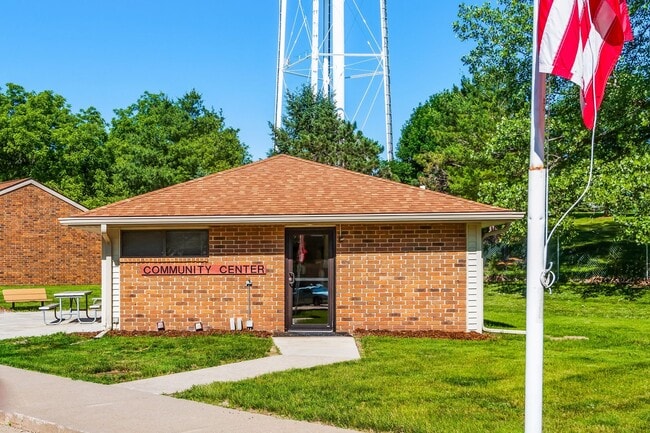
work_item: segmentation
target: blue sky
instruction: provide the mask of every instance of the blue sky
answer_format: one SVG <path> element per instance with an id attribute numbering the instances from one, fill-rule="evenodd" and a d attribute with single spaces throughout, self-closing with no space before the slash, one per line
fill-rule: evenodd
<path id="1" fill-rule="evenodd" d="M 278 14 L 278 0 L 204 0 L 200 1 L 140 0 L 121 0 L 99 1 L 73 0 L 46 1 L 2 0 L 2 18 L 0 29 L 0 85 L 3 89 L 8 82 L 16 83 L 31 91 L 51 90 L 65 97 L 74 112 L 94 105 L 108 122 L 113 116 L 113 109 L 130 106 L 145 92 L 162 92 L 175 99 L 193 88 L 202 94 L 206 106 L 222 111 L 228 125 L 240 129 L 239 138 L 248 145 L 254 160 L 264 158 L 271 145 L 268 123 L 274 115 Z M 458 83 L 465 70 L 460 59 L 472 45 L 460 42 L 452 32 L 452 22 L 456 20 L 459 2 L 448 0 L 387 0 L 394 136 L 396 144 L 402 127 L 414 109 L 431 95 Z M 369 126 L 363 133 L 384 144 L 384 129 Z M 371 0 L 357 0 L 361 8 Z M 484 1 L 466 0 L 467 4 L 478 4 Z"/>

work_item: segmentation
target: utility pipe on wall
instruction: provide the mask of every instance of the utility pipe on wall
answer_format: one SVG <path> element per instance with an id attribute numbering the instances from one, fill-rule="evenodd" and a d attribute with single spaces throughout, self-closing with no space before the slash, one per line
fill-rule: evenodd
<path id="1" fill-rule="evenodd" d="M 252 281 L 247 279 L 246 284 L 246 285 L 248 293 L 248 320 L 246 321 L 246 325 L 247 329 L 252 330 L 253 328 L 252 312 L 251 303 L 251 293 Z"/>

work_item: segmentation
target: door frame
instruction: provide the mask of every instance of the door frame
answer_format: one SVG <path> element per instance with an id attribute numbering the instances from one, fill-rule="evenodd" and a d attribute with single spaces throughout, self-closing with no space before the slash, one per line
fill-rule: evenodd
<path id="1" fill-rule="evenodd" d="M 285 298 L 285 325 L 284 327 L 286 332 L 335 332 L 336 316 L 336 271 L 335 267 L 336 261 L 336 227 L 285 227 L 285 267 L 284 276 Z M 293 301 L 294 297 L 292 288 L 289 281 L 289 276 L 293 269 L 294 260 L 291 239 L 293 235 L 298 235 L 301 234 L 324 234 L 328 235 L 328 241 L 329 254 L 327 270 L 328 286 L 328 323 L 324 325 L 317 325 L 293 324 Z"/>

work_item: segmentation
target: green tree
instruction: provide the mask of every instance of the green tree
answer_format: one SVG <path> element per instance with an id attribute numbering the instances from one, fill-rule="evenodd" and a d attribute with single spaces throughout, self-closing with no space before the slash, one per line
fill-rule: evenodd
<path id="1" fill-rule="evenodd" d="M 406 167 L 400 167 L 399 174 L 411 183 L 415 179 L 445 179 L 448 191 L 473 199 L 515 209 L 525 209 L 530 129 L 530 101 L 532 1 L 499 0 L 479 6 L 462 5 L 459 10 L 459 20 L 453 27 L 460 39 L 474 42 L 475 46 L 463 59 L 472 77 L 464 79 L 461 87 L 433 95 L 426 104 L 416 109 L 404 128 L 397 155 Z M 629 4 L 635 37 L 634 43 L 625 45 L 622 57 L 608 85 L 606 95 L 600 110 L 596 134 L 596 172 L 600 189 L 616 192 L 619 187 L 614 169 L 605 169 L 618 161 L 634 160 L 648 152 L 650 133 L 648 122 L 650 82 L 648 78 L 650 7 L 642 0 L 629 0 Z M 549 206 L 551 221 L 558 218 L 580 194 L 587 180 L 591 134 L 582 125 L 577 87 L 561 79 L 549 77 L 547 81 L 547 96 L 546 153 L 550 185 Z M 595 187 L 584 202 L 584 206 L 627 216 L 641 216 L 643 207 L 624 207 L 602 194 L 598 194 Z M 635 178 L 647 178 L 648 171 L 641 165 L 631 165 L 635 170 Z M 524 222 L 519 222 L 519 232 L 523 233 Z M 445 184 L 441 182 L 432 182 L 433 186 Z"/>
<path id="2" fill-rule="evenodd" d="M 641 244 L 650 244 L 650 152 L 637 155 L 629 156 L 617 161 L 610 162 L 602 166 L 595 187 L 595 194 L 601 203 L 606 203 L 611 213 L 615 215 L 615 219 L 623 225 L 624 231 L 622 238 Z"/>
<path id="3" fill-rule="evenodd" d="M 476 179 L 489 176 L 490 172 L 485 159 L 484 150 L 495 130 L 495 125 L 507 114 L 493 92 L 485 91 L 465 78 L 460 86 L 431 96 L 428 101 L 415 109 L 411 117 L 403 128 L 398 147 L 397 156 L 404 164 L 398 165 L 393 169 L 403 182 L 424 185 L 431 189 L 450 193 L 474 200 L 480 199 Z"/>
<path id="4" fill-rule="evenodd" d="M 522 108 L 522 104 L 529 100 L 530 92 L 532 47 L 532 0 L 497 0 L 495 5 L 491 2 L 476 6 L 463 4 L 459 6 L 458 20 L 453 25 L 453 30 L 461 41 L 471 41 L 475 45 L 462 59 L 475 83 L 480 84 L 482 88 L 489 89 L 496 94 L 501 104 L 505 106 L 509 112 L 517 112 Z"/>
<path id="5" fill-rule="evenodd" d="M 146 92 L 136 103 L 124 109 L 116 110 L 109 135 L 108 148 L 114 161 L 111 176 L 111 193 L 114 199 L 126 198 L 244 164 L 251 160 L 247 148 L 238 138 L 238 130 L 227 126 L 221 113 L 205 107 L 200 94 L 193 90 L 174 101 L 163 93 L 155 94 Z"/>
<path id="6" fill-rule="evenodd" d="M 364 136 L 361 131 L 356 131 L 356 124 L 340 118 L 333 102 L 330 98 L 324 97 L 320 92 L 315 94 L 309 86 L 304 86 L 295 92 L 287 92 L 286 101 L 287 114 L 282 118 L 282 126 L 277 128 L 270 124 L 275 148 L 271 150 L 268 154 L 287 154 L 318 162 L 368 174 L 377 174 L 380 168 L 380 155 L 383 148 L 375 141 Z"/>
<path id="7" fill-rule="evenodd" d="M 72 113 L 64 98 L 50 91 L 36 93 L 26 91 L 23 87 L 9 83 L 0 95 L 0 176 L 2 180 L 30 177 L 53 188 L 70 198 L 87 206 L 93 206 L 96 202 L 95 197 L 101 194 L 106 185 L 106 170 L 110 163 L 106 154 L 105 142 L 107 138 L 106 125 L 97 111 L 92 107 L 77 114 Z"/>

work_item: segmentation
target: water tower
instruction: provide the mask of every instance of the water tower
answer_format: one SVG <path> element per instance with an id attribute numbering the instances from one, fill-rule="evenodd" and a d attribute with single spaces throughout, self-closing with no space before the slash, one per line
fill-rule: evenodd
<path id="1" fill-rule="evenodd" d="M 325 96 L 331 96 L 341 116 L 346 119 L 357 123 L 357 127 L 372 139 L 372 132 L 385 131 L 386 159 L 393 160 L 392 125 L 386 7 L 386 0 L 279 0 L 279 26 L 275 112 L 274 125 L 280 128 L 283 111 L 283 103 L 286 90 L 294 91 L 302 85 L 309 84 L 315 92 L 321 90 Z"/>

